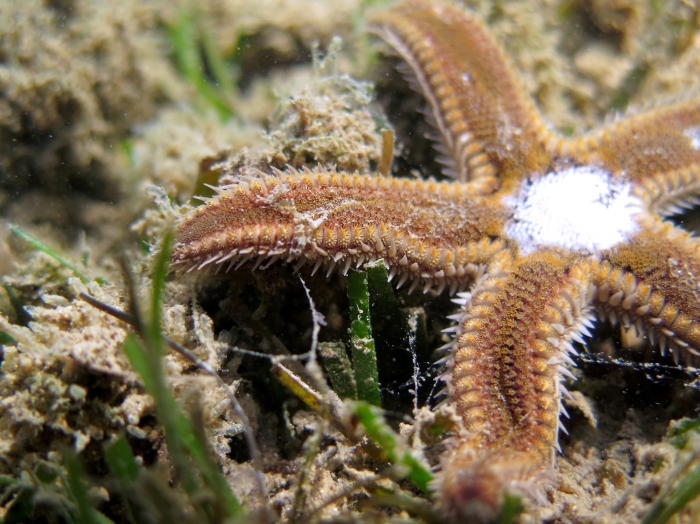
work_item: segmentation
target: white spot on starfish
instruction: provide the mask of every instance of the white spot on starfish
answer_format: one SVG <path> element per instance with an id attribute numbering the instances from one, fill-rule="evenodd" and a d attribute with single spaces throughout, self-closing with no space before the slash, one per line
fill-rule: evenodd
<path id="1" fill-rule="evenodd" d="M 506 224 L 505 233 L 518 242 L 524 255 L 543 247 L 555 247 L 592 253 L 598 251 L 608 249 L 625 240 L 639 228 L 635 218 L 642 208 L 640 200 L 631 194 L 631 186 L 623 181 L 614 180 L 608 172 L 593 166 L 578 166 L 547 174 L 539 178 L 526 182 L 516 197 L 507 197 L 504 202 L 514 210 L 513 218 Z"/>
<path id="2" fill-rule="evenodd" d="M 697 150 L 700 149 L 700 127 L 694 127 L 693 128 L 689 128 L 684 131 L 684 135 L 690 138 L 692 147 Z"/>

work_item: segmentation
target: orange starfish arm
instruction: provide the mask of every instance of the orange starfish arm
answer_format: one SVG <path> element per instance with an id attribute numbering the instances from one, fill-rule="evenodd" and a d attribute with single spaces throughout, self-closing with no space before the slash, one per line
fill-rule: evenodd
<path id="1" fill-rule="evenodd" d="M 264 175 L 219 190 L 219 195 L 187 216 L 178 227 L 172 265 L 181 270 L 221 268 L 258 257 L 257 264 L 268 258 L 316 262 L 317 268 L 324 263 L 347 267 L 383 258 L 394 276 L 400 273 L 400 283 L 411 277 L 423 282 L 427 289 L 432 286 L 457 288 L 471 281 L 478 265 L 484 263 L 496 252 L 504 248 L 503 241 L 491 239 L 500 236 L 507 212 L 496 203 L 486 203 L 483 198 L 476 197 L 468 184 L 453 184 L 330 173 L 307 173 L 290 175 L 279 173 L 277 177 Z"/>
<path id="2" fill-rule="evenodd" d="M 697 362 L 700 349 L 700 292 L 697 285 L 700 275 L 700 243 L 685 232 L 655 218 L 647 218 L 649 224 L 627 244 L 618 247 L 603 255 L 603 261 L 594 273 L 593 281 L 598 288 L 596 298 L 613 322 L 620 320 L 626 325 L 635 325 L 640 333 L 648 333 L 653 343 L 657 339 L 663 355 L 667 347 L 671 349 L 676 360 L 682 359 L 686 362 Z"/>
<path id="3" fill-rule="evenodd" d="M 571 375 L 562 364 L 570 360 L 567 353 L 574 351 L 570 343 L 589 322 L 587 308 L 595 290 L 590 282 L 590 261 L 571 255 L 554 252 L 540 252 L 514 262 L 509 252 L 497 255 L 466 301 L 447 366 L 452 368 L 447 380 L 450 399 L 464 424 L 459 439 L 443 461 L 439 481 L 438 504 L 446 514 L 454 516 L 453 521 L 472 521 L 477 515 L 468 514 L 470 502 L 491 505 L 491 510 L 498 512 L 504 491 L 515 487 L 536 495 L 551 474 L 559 427 L 561 374 Z M 489 520 L 486 513 L 478 521 Z"/>
<path id="4" fill-rule="evenodd" d="M 592 151 L 590 161 L 600 164 L 612 173 L 625 175 L 634 185 L 636 194 L 641 197 L 650 213 L 665 216 L 678 213 L 681 209 L 700 203 L 696 196 L 700 194 L 700 100 L 694 100 L 659 108 L 644 114 L 621 121 L 581 139 L 595 144 L 589 146 Z"/>
<path id="5" fill-rule="evenodd" d="M 505 180 L 512 178 L 519 179 L 528 173 L 536 172 L 548 164 L 549 158 L 543 144 L 551 140 L 551 136 L 541 122 L 531 101 L 517 81 L 499 47 L 480 22 L 458 7 L 441 3 L 416 0 L 402 3 L 372 19 L 374 30 L 397 51 L 413 71 L 420 89 L 428 101 L 433 119 L 443 141 L 441 150 L 446 156 L 452 174 L 460 180 L 481 181 L 485 192 L 496 188 Z"/>

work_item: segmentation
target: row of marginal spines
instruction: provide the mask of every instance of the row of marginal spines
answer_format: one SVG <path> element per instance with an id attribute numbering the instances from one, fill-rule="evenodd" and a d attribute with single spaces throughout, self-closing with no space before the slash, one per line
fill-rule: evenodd
<path id="1" fill-rule="evenodd" d="M 289 165 L 286 172 L 273 167 L 270 168 L 275 175 L 269 175 L 259 170 L 248 170 L 245 175 L 237 177 L 234 183 L 212 188 L 219 194 L 239 194 L 250 192 L 259 195 L 268 196 L 275 192 L 281 194 L 303 188 L 316 189 L 326 188 L 351 189 L 392 193 L 430 195 L 434 198 L 440 197 L 447 199 L 466 197 L 475 193 L 470 186 L 438 181 L 432 179 L 421 180 L 372 175 L 350 174 L 332 171 L 313 171 L 307 168 L 298 171 Z"/>
<path id="2" fill-rule="evenodd" d="M 392 277 L 399 273 L 421 278 L 426 281 L 431 279 L 464 280 L 469 279 L 475 266 L 505 247 L 502 242 L 485 239 L 461 246 L 442 246 L 395 230 L 385 225 L 357 227 L 317 227 L 313 232 L 299 231 L 300 226 L 290 222 L 281 224 L 273 223 L 251 225 L 221 229 L 211 234 L 203 234 L 200 239 L 181 242 L 176 245 L 173 256 L 173 265 L 180 270 L 203 269 L 208 266 L 237 262 L 243 257 L 266 257 L 286 258 L 288 262 L 301 258 L 307 261 L 330 262 L 345 261 L 345 270 L 353 263 L 359 265 L 383 258 L 390 267 Z"/>

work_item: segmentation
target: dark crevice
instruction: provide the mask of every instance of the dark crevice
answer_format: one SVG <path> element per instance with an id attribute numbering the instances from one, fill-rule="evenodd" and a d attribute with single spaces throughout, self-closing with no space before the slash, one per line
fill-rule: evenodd
<path id="1" fill-rule="evenodd" d="M 443 167 L 437 160 L 431 136 L 436 136 L 438 132 L 426 116 L 429 106 L 423 95 L 414 90 L 405 76 L 397 68 L 402 62 L 397 58 L 388 58 L 383 60 L 373 78 L 375 85 L 375 96 L 382 106 L 394 128 L 397 154 L 393 162 L 393 172 L 394 176 L 410 177 L 417 173 L 426 178 L 432 176 L 439 179 L 449 178 L 442 175 Z"/>
<path id="2" fill-rule="evenodd" d="M 281 71 L 292 66 L 311 62 L 311 50 L 304 45 L 302 41 L 287 32 L 274 28 L 264 28 L 255 34 L 241 36 L 237 44 L 232 60 L 236 65 L 238 69 L 237 87 L 245 94 L 255 79 L 268 77 L 272 71 Z M 321 45 L 322 50 L 326 43 Z M 210 71 L 209 76 L 213 79 Z"/>

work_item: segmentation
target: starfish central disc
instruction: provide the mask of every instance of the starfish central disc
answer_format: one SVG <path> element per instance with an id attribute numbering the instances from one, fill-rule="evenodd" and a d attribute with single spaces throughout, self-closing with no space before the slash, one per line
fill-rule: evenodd
<path id="1" fill-rule="evenodd" d="M 591 166 L 576 166 L 557 172 L 551 172 L 537 179 L 525 181 L 518 195 L 503 200 L 514 209 L 513 218 L 506 224 L 505 233 L 517 242 L 524 254 L 529 254 L 540 248 L 547 247 L 561 248 L 592 253 L 607 249 L 626 240 L 639 228 L 635 216 L 641 211 L 642 202 L 632 194 L 630 183 L 614 180 L 607 171 Z"/>

